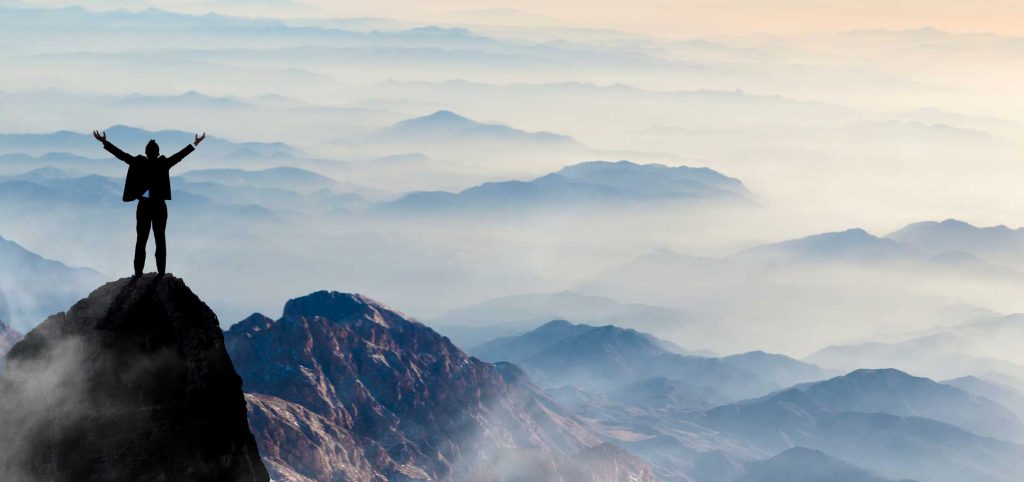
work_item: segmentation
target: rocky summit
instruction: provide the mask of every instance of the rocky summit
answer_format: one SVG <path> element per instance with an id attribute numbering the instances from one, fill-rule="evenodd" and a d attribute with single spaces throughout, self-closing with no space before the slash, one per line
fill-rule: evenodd
<path id="1" fill-rule="evenodd" d="M 289 301 L 278 321 L 256 313 L 231 328 L 226 335 L 228 349 L 244 379 L 250 411 L 250 422 L 266 462 L 275 479 L 294 481 L 375 481 L 424 480 L 489 481 L 517 480 L 584 481 L 654 481 L 648 465 L 610 446 L 602 446 L 600 438 L 583 422 L 565 411 L 531 383 L 524 373 L 511 364 L 489 364 L 468 356 L 446 339 L 421 323 L 364 296 L 323 291 Z"/>
<path id="2" fill-rule="evenodd" d="M 0 480 L 95 481 L 269 481 L 247 422 L 246 406 L 240 380 L 224 347 L 224 337 L 215 314 L 179 279 L 169 276 L 148 275 L 137 279 L 124 279 L 103 285 L 65 312 L 51 316 L 10 349 L 0 386 Z"/>

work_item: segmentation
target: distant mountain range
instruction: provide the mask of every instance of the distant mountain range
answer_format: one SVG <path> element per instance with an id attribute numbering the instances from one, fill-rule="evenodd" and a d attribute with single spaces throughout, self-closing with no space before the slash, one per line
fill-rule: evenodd
<path id="1" fill-rule="evenodd" d="M 1003 405 L 979 395 L 894 370 L 860 370 L 827 380 L 801 384 L 762 397 L 723 405 L 725 399 L 713 385 L 697 385 L 659 374 L 659 367 L 647 360 L 648 374 L 656 375 L 601 394 L 587 389 L 588 379 L 580 375 L 575 385 L 549 389 L 552 398 L 578 416 L 593 422 L 603 436 L 647 460 L 665 480 L 728 481 L 755 480 L 844 480 L 891 480 L 902 479 L 947 481 L 964 480 L 1014 481 L 1024 447 L 1015 442 L 1023 432 L 1020 420 Z M 592 358 L 584 349 L 562 349 L 564 370 L 573 374 L 579 361 Z M 550 333 L 552 338 L 571 338 L 583 328 L 558 323 Z M 540 336 L 519 339 L 516 345 L 505 343 L 505 348 L 534 349 L 543 342 Z M 619 351 L 612 361 L 628 366 L 638 355 Z M 762 354 L 740 356 L 752 362 L 766 358 Z M 776 459 L 771 454 L 795 450 Z M 612 372 L 617 368 L 605 364 L 602 369 Z M 791 477 L 782 476 L 789 469 Z"/>
<path id="2" fill-rule="evenodd" d="M 499 460 L 519 461 L 517 465 L 532 466 L 550 476 L 588 470 L 587 480 L 654 480 L 646 465 L 611 447 L 600 448 L 600 438 L 540 391 L 513 364 L 487 364 L 468 356 L 431 329 L 366 297 L 332 292 L 319 292 L 287 302 L 282 318 L 276 321 L 255 313 L 226 332 L 226 345 L 243 379 L 250 409 L 250 422 L 267 464 L 274 476 L 294 480 L 376 480 L 453 478 L 468 480 L 489 480 Z M 592 466 L 584 462 L 599 453 L 601 462 Z M 609 473 L 596 473 L 599 467 L 618 467 Z"/>
<path id="3" fill-rule="evenodd" d="M 820 450 L 891 478 L 940 481 L 987 480 L 1012 481 L 1017 477 L 1023 467 L 1024 446 L 977 435 L 955 426 L 920 417 L 836 410 L 820 402 L 803 390 L 794 388 L 760 399 L 713 408 L 697 419 L 699 423 L 769 452 L 776 452 L 797 446 Z M 839 400 L 841 392 L 831 392 L 832 385 L 822 381 L 821 388 L 829 394 L 818 399 Z M 865 380 L 868 384 L 860 388 L 870 390 L 875 383 L 887 384 L 883 373 L 875 373 L 883 377 L 872 376 Z M 898 394 L 915 390 L 901 384 L 891 388 Z M 969 415 L 986 415 L 972 411 Z"/>
<path id="4" fill-rule="evenodd" d="M 225 169 L 195 169 L 184 172 L 177 177 L 193 182 L 213 182 L 232 187 L 258 188 L 287 190 L 303 193 L 309 193 L 324 190 L 332 191 L 342 189 L 342 184 L 333 179 L 308 170 L 292 167 L 279 167 L 259 170 Z"/>
<path id="5" fill-rule="evenodd" d="M 608 392 L 653 377 L 663 377 L 706 389 L 717 398 L 737 400 L 763 394 L 789 385 L 794 380 L 803 381 L 826 378 L 828 371 L 780 355 L 772 357 L 771 363 L 751 362 L 759 356 L 751 354 L 734 357 L 735 364 L 723 359 L 684 355 L 685 350 L 649 334 L 610 325 L 598 327 L 557 320 L 522 335 L 500 338 L 471 349 L 471 353 L 486 361 L 508 361 L 521 365 L 539 381 L 549 386 L 573 385 L 600 392 Z"/>
<path id="6" fill-rule="evenodd" d="M 1004 264 L 1009 248 L 986 250 L 980 241 L 972 252 L 945 250 L 940 243 L 919 236 L 912 242 L 879 237 L 857 228 L 761 245 L 724 257 L 699 257 L 658 249 L 608 270 L 573 287 L 573 291 L 651 305 L 683 307 L 704 314 L 718 333 L 700 333 L 699 339 L 711 341 L 705 347 L 718 351 L 724 350 L 714 340 L 777 338 L 760 328 L 800 330 L 805 336 L 767 347 L 770 351 L 810 352 L 826 345 L 866 338 L 880 332 L 956 323 L 995 313 L 983 308 L 998 300 L 998 290 L 1024 289 L 1024 270 L 1012 264 Z M 963 223 L 949 221 L 927 225 L 944 232 L 943 225 L 984 237 L 1004 238 L 1003 229 L 964 227 Z M 967 375 L 972 372 L 941 373 L 913 371 L 943 378 Z M 855 363 L 835 366 L 846 371 L 861 367 Z M 757 318 L 763 322 L 751 325 L 748 320 Z M 993 241 L 989 246 L 1002 246 L 1003 241 Z M 743 348 L 760 349 L 754 344 Z M 682 335 L 671 333 L 673 340 Z"/>
<path id="7" fill-rule="evenodd" d="M 1024 420 L 1024 391 L 996 380 L 990 380 L 983 377 L 971 376 L 967 376 L 943 381 L 942 383 L 993 401 L 1013 411 L 1020 420 Z"/>
<path id="8" fill-rule="evenodd" d="M 749 203 L 752 196 L 739 181 L 706 168 L 672 167 L 659 164 L 638 164 L 627 161 L 610 162 L 594 161 L 570 166 L 531 181 L 511 181 L 486 183 L 457 193 L 443 192 L 412 193 L 383 207 L 389 212 L 453 212 L 490 213 L 542 208 L 564 209 L 568 206 L 627 207 L 656 202 L 732 202 Z"/>
<path id="9" fill-rule="evenodd" d="M 105 276 L 89 268 L 70 267 L 58 261 L 43 258 L 14 242 L 0 237 L 0 266 L 4 266 L 0 273 L 0 320 L 4 320 L 13 327 L 27 331 L 50 315 L 65 310 L 73 302 L 85 295 L 93 288 L 105 280 Z"/>
<path id="10" fill-rule="evenodd" d="M 481 123 L 459 115 L 450 111 L 442 110 L 425 116 L 404 120 L 378 132 L 372 136 L 372 140 L 399 143 L 420 143 L 428 140 L 432 143 L 456 143 L 472 145 L 478 143 L 515 145 L 534 148 L 544 146 L 551 148 L 583 148 L 584 146 L 570 137 L 547 132 L 527 132 L 503 125 Z"/>
<path id="11" fill-rule="evenodd" d="M 989 399 L 949 385 L 935 382 L 927 378 L 915 377 L 894 369 L 871 370 L 860 369 L 843 376 L 799 387 L 810 399 L 831 411 L 864 412 L 923 417 L 955 425 L 977 434 L 1019 443 L 1024 442 L 1024 424 L 1007 408 Z"/>
<path id="12" fill-rule="evenodd" d="M 88 157 L 106 157 L 102 147 L 89 133 L 65 131 L 43 134 L 0 134 L 0 154 L 25 154 L 33 156 L 40 156 L 55 152 L 65 152 Z M 114 125 L 105 130 L 108 140 L 128 153 L 142 153 L 149 140 L 154 139 L 161 145 L 161 152 L 168 155 L 178 151 L 193 142 L 195 133 L 171 130 L 165 131 L 153 131 L 121 125 Z M 202 144 L 202 153 L 209 158 L 267 158 L 290 159 L 302 155 L 301 151 L 282 143 L 244 142 L 236 143 L 210 135 Z"/>
<path id="13" fill-rule="evenodd" d="M 499 337 L 522 334 L 552 320 L 564 320 L 597 324 L 608 324 L 648 331 L 674 326 L 693 334 L 703 329 L 703 324 L 714 322 L 704 314 L 681 308 L 618 302 L 608 297 L 588 295 L 572 291 L 563 291 L 552 293 L 529 293 L 498 298 L 455 309 L 434 317 L 430 324 L 461 346 L 473 347 Z M 701 355 L 712 355 L 708 351 L 690 349 L 685 353 Z"/>
<path id="14" fill-rule="evenodd" d="M 820 234 L 794 240 L 761 246 L 739 253 L 736 257 L 762 261 L 782 262 L 791 261 L 842 261 L 862 263 L 866 262 L 901 261 L 918 254 L 913 248 L 896 241 L 873 236 L 862 229 L 857 228 L 839 232 Z"/>
<path id="15" fill-rule="evenodd" d="M 934 254 L 946 252 L 961 252 L 971 254 L 989 262 L 1013 267 L 1019 269 L 1024 263 L 1024 232 L 1020 229 L 1012 229 L 1005 226 L 977 227 L 965 222 L 953 219 L 949 219 L 939 222 L 933 221 L 914 223 L 885 236 L 888 238 L 912 246 L 925 253 Z"/>
<path id="16" fill-rule="evenodd" d="M 820 350 L 807 357 L 807 361 L 827 367 L 843 370 L 851 369 L 855 366 L 873 368 L 894 367 L 927 376 L 940 377 L 958 377 L 994 372 L 1019 378 L 1024 376 L 1024 358 L 1020 351 L 1024 329 L 1024 314 L 1002 317 L 986 318 L 963 324 L 936 328 L 903 336 L 903 340 L 891 342 L 868 342 L 856 344 L 830 346 Z"/>

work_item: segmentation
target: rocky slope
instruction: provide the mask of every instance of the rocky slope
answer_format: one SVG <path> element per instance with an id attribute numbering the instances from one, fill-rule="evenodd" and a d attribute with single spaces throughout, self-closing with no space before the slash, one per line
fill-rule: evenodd
<path id="1" fill-rule="evenodd" d="M 275 479 L 304 481 L 313 480 L 373 481 L 396 480 L 514 480 L 521 469 L 537 480 L 653 481 L 649 467 L 621 451 L 600 447 L 601 440 L 584 424 L 568 414 L 538 389 L 512 364 L 488 364 L 468 356 L 431 329 L 364 296 L 323 291 L 289 301 L 279 321 L 256 314 L 233 326 L 226 335 L 228 349 L 242 376 L 249 401 L 250 423 Z M 607 451 L 600 464 L 590 463 L 597 451 Z"/>
<path id="2" fill-rule="evenodd" d="M 0 480 L 39 480 L 62 481 L 123 480 L 267 481 L 268 476 L 247 423 L 241 382 L 227 354 L 217 317 L 179 278 L 148 275 L 139 279 L 124 279 L 104 285 L 63 313 L 51 316 L 12 348 L 0 383 Z"/>

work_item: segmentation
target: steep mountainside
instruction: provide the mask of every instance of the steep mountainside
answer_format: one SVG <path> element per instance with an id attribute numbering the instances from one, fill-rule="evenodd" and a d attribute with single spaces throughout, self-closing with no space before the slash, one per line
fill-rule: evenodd
<path id="1" fill-rule="evenodd" d="M 288 480 L 489 480 L 485 478 L 468 478 L 471 474 L 497 476 L 494 465 L 506 460 L 531 460 L 555 474 L 568 470 L 570 461 L 588 457 L 586 449 L 600 445 L 600 438 L 533 386 L 522 372 L 510 364 L 491 365 L 468 356 L 428 327 L 363 296 L 330 292 L 318 292 L 288 302 L 279 321 L 255 314 L 227 331 L 228 348 L 242 375 L 250 403 L 250 421 L 271 471 Z M 588 480 L 646 480 L 642 470 L 620 476 L 594 472 Z"/>
<path id="2" fill-rule="evenodd" d="M 6 369 L 0 379 L 0 475 L 1 480 L 99 481 L 104 480 L 197 480 L 268 481 L 268 474 L 259 457 L 255 440 L 246 423 L 246 408 L 240 380 L 224 347 L 224 339 L 216 316 L 179 278 L 148 275 L 139 279 L 124 279 L 104 285 L 63 313 L 51 316 L 11 349 Z"/>

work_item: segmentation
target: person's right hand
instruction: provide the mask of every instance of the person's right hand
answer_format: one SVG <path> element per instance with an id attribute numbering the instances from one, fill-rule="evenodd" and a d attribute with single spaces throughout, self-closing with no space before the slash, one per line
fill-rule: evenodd
<path id="1" fill-rule="evenodd" d="M 96 139 L 102 143 L 106 144 L 106 136 L 105 131 L 101 133 L 100 131 L 93 130 L 93 134 Z"/>

